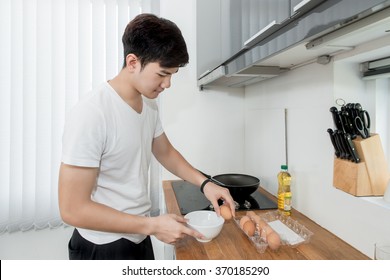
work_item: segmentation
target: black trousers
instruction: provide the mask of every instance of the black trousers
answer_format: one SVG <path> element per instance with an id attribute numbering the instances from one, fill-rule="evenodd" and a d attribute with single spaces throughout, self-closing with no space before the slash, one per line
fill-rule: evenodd
<path id="1" fill-rule="evenodd" d="M 70 260 L 154 260 L 154 254 L 151 240 L 149 236 L 139 244 L 134 243 L 126 239 L 122 238 L 110 243 L 99 245 L 93 243 L 83 238 L 75 228 L 68 245 L 69 257 Z"/>

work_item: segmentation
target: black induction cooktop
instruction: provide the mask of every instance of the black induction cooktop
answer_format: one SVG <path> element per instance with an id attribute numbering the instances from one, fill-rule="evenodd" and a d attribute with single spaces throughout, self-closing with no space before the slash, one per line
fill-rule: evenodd
<path id="1" fill-rule="evenodd" d="M 173 181 L 172 185 L 176 198 L 179 207 L 182 215 L 184 215 L 192 211 L 199 210 L 213 210 L 211 204 L 204 195 L 200 191 L 198 187 L 188 182 L 184 181 Z M 255 191 L 241 203 L 236 204 L 236 211 L 245 210 L 258 210 L 273 209 L 277 209 L 277 204 L 266 196 L 259 192 L 260 191 Z"/>

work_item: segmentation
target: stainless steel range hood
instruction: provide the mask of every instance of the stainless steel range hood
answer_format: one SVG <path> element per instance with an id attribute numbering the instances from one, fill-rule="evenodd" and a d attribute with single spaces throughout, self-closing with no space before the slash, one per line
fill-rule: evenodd
<path id="1" fill-rule="evenodd" d="M 255 37 L 256 44 L 252 45 L 250 39 L 245 43 L 242 50 L 216 68 L 201 75 L 198 80 L 198 85 L 201 89 L 213 86 L 242 87 L 275 77 L 298 65 L 325 55 L 332 55 L 341 51 L 349 50 L 362 43 L 384 36 L 390 36 L 390 0 L 384 2 L 342 21 L 333 22 L 331 17 L 338 9 L 337 5 L 326 7 L 326 16 L 330 17 L 325 24 L 313 29 L 312 23 L 319 13 L 323 13 L 320 5 L 300 18 L 291 18 L 280 26 L 271 25 L 261 32 L 265 37 L 261 39 Z M 291 41 L 291 34 L 296 37 Z M 324 5 L 329 1 L 325 1 Z"/>
<path id="2" fill-rule="evenodd" d="M 243 87 L 243 86 L 259 82 L 266 79 L 272 78 L 277 76 L 283 72 L 287 71 L 288 69 L 277 67 L 279 66 L 261 66 L 255 65 L 232 74 L 228 74 L 227 67 L 228 66 L 222 65 L 217 68 L 211 72 L 208 72 L 201 76 L 198 85 L 202 87 L 203 85 L 214 86 Z"/>

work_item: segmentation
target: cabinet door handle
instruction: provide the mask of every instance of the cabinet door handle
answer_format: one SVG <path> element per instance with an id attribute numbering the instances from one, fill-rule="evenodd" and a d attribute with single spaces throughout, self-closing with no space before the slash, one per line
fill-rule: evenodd
<path id="1" fill-rule="evenodd" d="M 205 76 L 210 73 L 211 73 L 211 70 L 207 70 L 199 76 L 199 79 Z"/>
<path id="2" fill-rule="evenodd" d="M 275 20 L 274 20 L 269 23 L 269 24 L 259 31 L 254 35 L 246 41 L 244 43 L 244 48 L 247 49 L 248 49 L 255 45 L 279 29 L 280 24 L 275 22 L 277 21 Z"/>
<path id="3" fill-rule="evenodd" d="M 311 1 L 312 0 L 304 0 L 300 2 L 295 6 L 294 5 L 293 12 L 297 12 L 297 10 L 301 8 L 305 5 Z"/>
<path id="4" fill-rule="evenodd" d="M 295 6 L 293 8 L 293 13 L 301 12 L 303 11 L 307 11 L 312 8 L 321 3 L 325 1 L 326 0 L 304 0 L 300 2 Z"/>

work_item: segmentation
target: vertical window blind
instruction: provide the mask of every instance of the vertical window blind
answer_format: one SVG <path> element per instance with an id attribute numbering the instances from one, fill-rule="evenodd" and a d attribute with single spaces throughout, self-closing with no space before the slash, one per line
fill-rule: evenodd
<path id="1" fill-rule="evenodd" d="M 136 15 L 142 12 L 159 13 L 159 0 L 144 1 L 138 0 L 0 0 L 0 155 L 0 233 L 59 226 L 63 224 L 59 214 L 58 203 L 58 172 L 61 158 L 62 134 L 66 114 L 82 95 L 100 83 L 115 76 L 122 66 L 123 60 L 121 37 L 128 22 Z"/>

